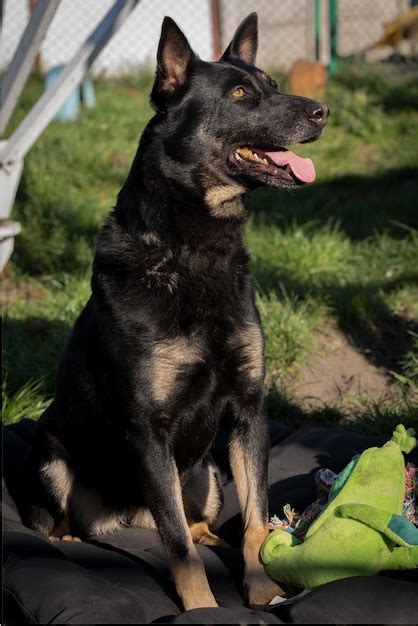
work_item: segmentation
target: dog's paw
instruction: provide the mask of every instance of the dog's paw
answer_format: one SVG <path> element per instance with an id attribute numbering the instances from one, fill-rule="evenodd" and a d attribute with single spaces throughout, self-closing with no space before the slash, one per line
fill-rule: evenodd
<path id="1" fill-rule="evenodd" d="M 190 599 L 184 599 L 182 600 L 185 611 L 204 608 L 219 608 L 219 606 L 212 594 L 208 594 L 202 597 Z"/>
<path id="2" fill-rule="evenodd" d="M 192 537 L 194 543 L 196 543 L 208 546 L 218 546 L 229 547 L 229 545 L 222 539 L 210 531 L 210 530 L 206 522 L 197 522 L 199 523 L 194 523 L 189 526 Z"/>
<path id="3" fill-rule="evenodd" d="M 197 543 L 208 546 L 216 546 L 229 547 L 228 543 L 218 536 L 210 532 L 201 536 L 197 541 Z"/>
<path id="4" fill-rule="evenodd" d="M 66 535 L 60 536 L 61 537 L 50 535 L 49 538 L 49 542 L 53 543 L 54 542 L 62 540 L 63 541 L 79 542 L 83 541 L 78 537 L 67 534 Z"/>
<path id="5" fill-rule="evenodd" d="M 206 532 L 201 534 L 194 542 L 197 543 L 208 546 L 216 546 L 229 547 L 229 544 L 221 538 L 213 533 L 209 530 Z"/>
<path id="6" fill-rule="evenodd" d="M 244 582 L 244 586 L 245 594 L 248 605 L 252 608 L 258 608 L 267 606 L 275 596 L 281 597 L 285 595 L 285 591 L 272 579 L 268 575 L 264 570 L 262 570 L 246 575 Z"/>

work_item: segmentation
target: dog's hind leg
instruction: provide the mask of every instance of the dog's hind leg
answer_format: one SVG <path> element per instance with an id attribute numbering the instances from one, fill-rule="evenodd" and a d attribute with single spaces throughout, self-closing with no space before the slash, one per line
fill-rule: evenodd
<path id="1" fill-rule="evenodd" d="M 73 474 L 67 463 L 67 456 L 64 448 L 58 440 L 40 426 L 33 445 L 26 469 L 26 497 L 23 505 L 22 516 L 27 526 L 49 537 L 55 526 L 63 522 L 68 510 L 68 503 L 73 481 Z"/>
<path id="2" fill-rule="evenodd" d="M 202 521 L 200 522 L 189 522 L 189 527 L 194 544 L 195 543 L 210 546 L 219 546 L 228 547 L 228 543 L 211 531 L 207 522 Z"/>
<path id="3" fill-rule="evenodd" d="M 210 527 L 215 521 L 223 503 L 223 492 L 221 479 L 218 468 L 210 459 L 206 458 L 202 465 L 192 476 L 183 487 L 183 503 L 186 516 L 193 542 L 205 545 L 228 545 L 211 531 Z M 156 529 L 155 521 L 148 508 L 143 507 L 136 510 L 134 514 L 130 516 L 129 525 L 141 528 Z"/>
<path id="4" fill-rule="evenodd" d="M 215 521 L 223 504 L 223 491 L 221 478 L 219 470 L 210 457 L 206 457 L 201 467 L 192 476 L 183 487 L 183 499 L 186 516 L 194 543 L 198 543 L 206 545 L 228 545 L 220 538 L 210 531 L 210 527 Z"/>

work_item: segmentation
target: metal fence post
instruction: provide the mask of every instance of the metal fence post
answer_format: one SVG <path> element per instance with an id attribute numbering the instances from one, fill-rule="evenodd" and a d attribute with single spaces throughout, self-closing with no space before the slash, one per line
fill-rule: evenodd
<path id="1" fill-rule="evenodd" d="M 335 72 L 338 66 L 339 61 L 338 56 L 338 0 L 329 0 L 329 28 L 330 50 L 330 56 L 329 71 L 331 74 Z"/>
<path id="2" fill-rule="evenodd" d="M 1 91 L 0 130 L 2 134 L 4 133 L 8 122 L 29 75 L 36 57 L 46 33 L 59 5 L 60 0 L 40 0 L 33 12 L 27 26 L 1 83 Z"/>
<path id="3" fill-rule="evenodd" d="M 320 56 L 321 29 L 321 0 L 314 0 L 314 30 L 315 38 L 314 36 L 315 42 L 315 60 L 319 62 Z"/>
<path id="4" fill-rule="evenodd" d="M 117 0 L 90 36 L 85 41 L 54 83 L 50 86 L 33 107 L 20 125 L 7 141 L 0 143 L 0 186 L 2 190 L 0 236 L 1 258 L 0 270 L 2 270 L 13 247 L 8 240 L 12 230 L 15 234 L 20 227 L 18 223 L 5 222 L 10 215 L 12 206 L 21 174 L 24 157 L 41 134 L 48 125 L 76 85 L 80 83 L 96 58 L 105 45 L 122 24 L 140 0 Z M 11 228 L 11 223 L 15 225 L 14 232 Z"/>

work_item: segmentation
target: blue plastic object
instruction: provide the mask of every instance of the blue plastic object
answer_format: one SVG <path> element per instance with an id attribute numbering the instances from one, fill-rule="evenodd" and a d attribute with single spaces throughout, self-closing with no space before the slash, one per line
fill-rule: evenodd
<path id="1" fill-rule="evenodd" d="M 81 84 L 81 99 L 83 104 L 88 108 L 92 108 L 96 105 L 96 100 L 94 87 L 92 79 L 88 75 Z"/>
<path id="2" fill-rule="evenodd" d="M 94 108 L 96 101 L 93 82 L 89 76 L 87 76 L 80 85 L 77 86 L 55 116 L 54 119 L 62 121 L 74 121 L 79 117 L 80 111 L 80 105 L 82 101 L 87 108 Z M 48 89 L 48 87 L 56 81 L 60 73 L 64 69 L 65 65 L 57 65 L 49 70 L 45 78 L 45 88 Z"/>
<path id="3" fill-rule="evenodd" d="M 80 110 L 80 87 L 77 86 L 55 116 L 54 119 L 65 121 L 77 120 Z M 45 78 L 45 88 L 47 89 L 54 83 L 65 66 L 63 65 L 58 65 L 49 70 Z"/>

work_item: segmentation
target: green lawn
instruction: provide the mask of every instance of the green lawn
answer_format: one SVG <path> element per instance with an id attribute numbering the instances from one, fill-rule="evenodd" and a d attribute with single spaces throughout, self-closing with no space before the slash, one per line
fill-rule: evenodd
<path id="1" fill-rule="evenodd" d="M 408 68 L 408 81 L 403 66 L 380 71 L 358 64 L 343 66 L 330 85 L 326 99 L 332 113 L 326 133 L 320 142 L 295 148 L 298 154 L 314 158 L 318 176 L 315 184 L 293 194 L 261 190 L 254 194 L 246 238 L 252 254 L 258 301 L 267 340 L 267 368 L 268 406 L 274 415 L 292 423 L 342 424 L 366 432 L 388 433 L 397 421 L 418 425 L 418 228 L 417 68 Z M 3 420 L 9 423 L 26 416 L 37 418 L 52 396 L 55 365 L 77 315 L 88 297 L 91 261 L 99 225 L 115 201 L 115 197 L 126 176 L 142 129 L 153 112 L 148 104 L 147 82 L 142 75 L 127 82 L 96 82 L 97 107 L 84 113 L 76 123 L 52 123 L 27 157 L 13 215 L 24 226 L 3 283 L 4 347 Z M 340 405 L 307 412 L 292 399 L 292 388 L 306 362 L 317 352 L 327 353 L 327 336 L 335 331 L 349 337 L 353 347 L 387 374 L 391 397 L 379 404 L 367 397 L 342 399 Z M 29 84 L 10 127 L 14 127 L 43 87 L 35 77 Z"/>

